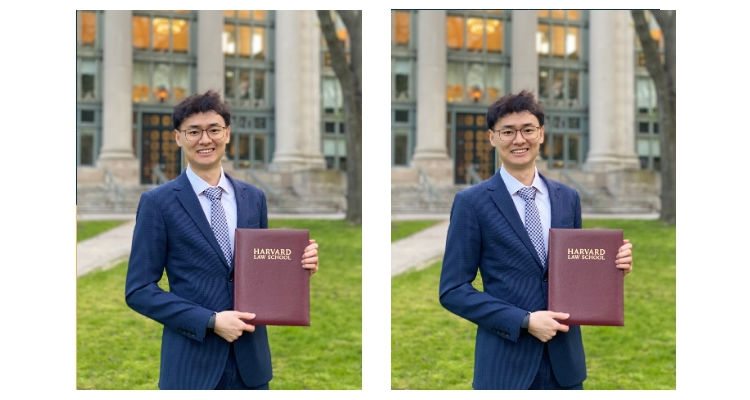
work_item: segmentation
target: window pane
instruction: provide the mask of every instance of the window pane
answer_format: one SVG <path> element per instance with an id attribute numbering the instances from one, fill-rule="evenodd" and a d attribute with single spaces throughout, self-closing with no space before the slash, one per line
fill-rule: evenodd
<path id="1" fill-rule="evenodd" d="M 552 10 L 551 13 L 551 18 L 556 19 L 565 19 L 564 10 Z"/>
<path id="2" fill-rule="evenodd" d="M 170 84 L 170 68 L 169 64 L 163 63 L 156 63 L 154 67 L 152 82 L 153 82 L 153 97 L 162 102 L 167 100 L 171 85 Z"/>
<path id="3" fill-rule="evenodd" d="M 149 32 L 150 22 L 148 17 L 134 16 L 133 19 L 133 44 L 134 48 L 139 49 L 149 49 Z"/>
<path id="4" fill-rule="evenodd" d="M 265 161 L 265 136 L 261 135 L 254 135 L 254 141 L 253 145 L 254 145 L 253 151 L 254 155 L 253 160 L 263 162 Z"/>
<path id="5" fill-rule="evenodd" d="M 462 64 L 449 62 L 447 66 L 447 80 L 446 97 L 448 102 L 456 102 L 462 100 L 463 88 L 463 72 Z"/>
<path id="6" fill-rule="evenodd" d="M 568 161 L 578 162 L 578 155 L 579 137 L 575 135 L 568 136 Z"/>
<path id="7" fill-rule="evenodd" d="M 163 18 L 153 18 L 153 50 L 160 50 L 164 51 L 169 50 L 169 32 L 170 28 L 169 19 Z"/>
<path id="8" fill-rule="evenodd" d="M 467 49 L 474 51 L 481 51 L 483 47 L 483 37 L 484 31 L 483 20 L 479 18 L 467 18 Z"/>
<path id="9" fill-rule="evenodd" d="M 408 156 L 408 136 L 401 134 L 394 136 L 394 165 L 406 165 Z"/>
<path id="10" fill-rule="evenodd" d="M 467 79 L 467 96 L 475 102 L 479 101 L 484 95 L 485 83 L 484 85 L 485 66 L 484 64 L 476 63 L 472 63 L 468 66 L 466 81 Z"/>
<path id="11" fill-rule="evenodd" d="M 337 79 L 333 78 L 324 78 L 322 84 L 323 82 L 323 107 L 325 108 L 338 109 L 342 107 L 343 103 L 342 96 L 339 83 Z"/>
<path id="12" fill-rule="evenodd" d="M 448 48 L 455 49 L 459 49 L 463 48 L 463 17 L 448 16 L 446 19 L 446 39 Z"/>
<path id="13" fill-rule="evenodd" d="M 229 18 L 234 18 L 235 15 L 235 11 L 233 10 L 224 10 L 223 13 L 224 17 Z"/>
<path id="14" fill-rule="evenodd" d="M 82 122 L 86 122 L 91 123 L 95 122 L 95 112 L 92 110 L 81 110 L 80 115 L 80 121 Z"/>
<path id="15" fill-rule="evenodd" d="M 393 63 L 395 86 L 394 99 L 405 100 L 409 98 L 409 78 L 411 69 L 411 65 L 409 61 L 398 60 Z"/>
<path id="16" fill-rule="evenodd" d="M 410 36 L 410 13 L 402 11 L 395 11 L 395 34 L 394 40 L 397 45 L 408 45 Z"/>
<path id="17" fill-rule="evenodd" d="M 235 94 L 234 85 L 235 85 L 234 80 L 234 75 L 235 75 L 233 70 L 226 70 L 225 75 L 225 97 L 228 98 L 234 98 L 234 92 Z"/>
<path id="18" fill-rule="evenodd" d="M 251 17 L 251 11 L 249 10 L 238 10 L 237 13 L 237 18 L 244 19 L 250 19 Z"/>
<path id="19" fill-rule="evenodd" d="M 181 19 L 177 19 L 173 21 L 172 31 L 173 33 L 173 52 L 179 52 L 184 53 L 188 52 L 189 46 L 188 42 L 189 34 L 189 21 Z"/>
<path id="20" fill-rule="evenodd" d="M 266 11 L 264 10 L 254 10 L 253 13 L 253 19 L 258 20 L 265 20 L 266 18 Z"/>
<path id="21" fill-rule="evenodd" d="M 541 18 L 549 18 L 549 10 L 538 10 L 537 13 L 538 17 Z"/>
<path id="22" fill-rule="evenodd" d="M 567 31 L 566 40 L 566 54 L 568 58 L 574 59 L 578 59 L 580 56 L 580 35 L 579 28 L 575 27 L 569 27 Z"/>
<path id="23" fill-rule="evenodd" d="M 231 55 L 235 54 L 236 45 L 235 42 L 236 41 L 235 36 L 235 25 L 229 25 L 225 24 L 224 29 L 222 35 L 222 45 L 223 51 L 225 55 Z"/>
<path id="24" fill-rule="evenodd" d="M 96 62 L 92 60 L 82 60 L 80 65 L 81 87 L 80 98 L 86 100 L 92 100 L 96 98 L 95 84 L 96 68 Z"/>
<path id="25" fill-rule="evenodd" d="M 238 160 L 249 160 L 250 150 L 250 138 L 248 134 L 239 134 L 239 155 Z"/>
<path id="26" fill-rule="evenodd" d="M 249 99 L 250 95 L 250 71 L 246 70 L 241 70 L 239 77 L 238 94 L 241 99 Z"/>
<path id="27" fill-rule="evenodd" d="M 394 119 L 395 122 L 409 122 L 409 111 L 407 110 L 395 110 L 395 114 Z"/>
<path id="28" fill-rule="evenodd" d="M 552 97 L 556 99 L 563 99 L 564 95 L 563 88 L 564 90 L 564 72 L 561 70 L 557 70 L 553 72 L 552 93 Z"/>
<path id="29" fill-rule="evenodd" d="M 80 43 L 86 45 L 92 45 L 95 43 L 96 35 L 96 12 L 86 12 L 84 11 L 79 13 L 80 19 L 80 25 L 81 29 L 80 34 Z"/>
<path id="30" fill-rule="evenodd" d="M 242 57 L 249 57 L 251 53 L 251 43 L 250 38 L 251 26 L 239 26 L 239 55 Z"/>
<path id="31" fill-rule="evenodd" d="M 503 48 L 503 41 L 502 30 L 503 26 L 501 20 L 489 19 L 487 22 L 487 48 L 488 52 L 502 52 Z"/>
<path id="32" fill-rule="evenodd" d="M 557 57 L 562 58 L 564 54 L 565 50 L 565 46 L 564 26 L 554 25 L 552 27 L 551 43 L 552 41 L 552 53 L 553 57 Z"/>
<path id="33" fill-rule="evenodd" d="M 549 97 L 549 71 L 546 69 L 539 69 L 539 96 L 543 98 Z"/>
<path id="34" fill-rule="evenodd" d="M 265 42 L 266 32 L 265 28 L 261 27 L 253 27 L 252 44 L 252 58 L 262 60 L 266 58 L 266 53 Z"/>
<path id="35" fill-rule="evenodd" d="M 150 88 L 150 81 L 148 64 L 135 62 L 133 64 L 133 102 L 143 102 L 148 101 Z"/>
<path id="36" fill-rule="evenodd" d="M 265 102 L 262 100 L 265 100 L 265 73 L 257 69 L 254 73 L 253 93 L 253 98 L 257 101 L 262 101 L 257 105 L 265 105 Z"/>
<path id="37" fill-rule="evenodd" d="M 579 89 L 578 91 L 579 85 L 578 72 L 569 71 L 568 76 L 568 99 L 573 100 L 577 100 L 579 95 Z"/>
<path id="38" fill-rule="evenodd" d="M 578 10 L 568 10 L 567 13 L 567 19 L 570 20 L 580 20 L 580 11 Z"/>
<path id="39" fill-rule="evenodd" d="M 176 101 L 180 101 L 185 98 L 190 91 L 189 82 L 189 69 L 187 65 L 173 65 L 173 81 L 174 85 L 173 90 L 173 99 Z"/>
<path id="40" fill-rule="evenodd" d="M 498 65 L 487 65 L 487 101 L 494 101 L 502 95 L 503 91 L 503 71 L 502 66 Z"/>
<path id="41" fill-rule="evenodd" d="M 639 78 L 636 82 L 636 102 L 638 108 L 642 108 L 651 109 L 656 108 L 656 97 L 655 88 L 652 80 L 648 78 Z"/>
<path id="42" fill-rule="evenodd" d="M 550 50 L 549 27 L 548 25 L 538 25 L 536 36 L 536 41 L 537 53 L 540 55 L 549 55 Z"/>
<path id="43" fill-rule="evenodd" d="M 80 143 L 80 150 L 79 159 L 81 165 L 93 165 L 94 161 L 94 138 L 93 134 L 85 134 L 81 133 L 79 137 Z"/>

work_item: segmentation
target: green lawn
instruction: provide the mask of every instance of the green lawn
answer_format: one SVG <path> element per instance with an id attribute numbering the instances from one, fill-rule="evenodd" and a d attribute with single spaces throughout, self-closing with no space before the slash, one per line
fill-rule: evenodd
<path id="1" fill-rule="evenodd" d="M 312 220 L 271 220 L 270 228 L 309 228 L 311 237 L 319 243 L 320 269 L 311 280 L 311 327 L 268 327 L 274 371 L 271 389 L 361 389 L 361 226 L 350 226 L 346 221 Z M 78 279 L 77 292 L 77 388 L 82 389 L 156 389 L 158 381 L 161 325 L 129 309 L 124 300 L 124 285 L 127 263 L 123 263 L 110 270 L 91 273 Z M 166 278 L 159 283 L 166 288 Z"/>
<path id="2" fill-rule="evenodd" d="M 97 221 L 77 221 L 77 243 L 123 224 L 128 221 L 124 220 L 101 220 Z"/>
<path id="3" fill-rule="evenodd" d="M 584 228 L 623 228 L 625 238 L 630 239 L 634 247 L 634 269 L 625 280 L 625 327 L 582 327 L 589 378 L 584 383 L 584 389 L 676 389 L 675 258 L 675 228 L 666 226 L 656 221 L 611 220 L 584 220 Z M 423 270 L 406 273 L 392 279 L 391 297 L 391 364 L 393 389 L 471 389 L 474 353 L 475 325 L 443 309 L 438 300 L 438 291 L 441 261 Z M 478 278 L 474 286 L 482 287 Z"/>
<path id="4" fill-rule="evenodd" d="M 440 220 L 412 220 L 408 221 L 391 221 L 391 242 L 394 242 L 398 240 L 409 236 L 417 232 L 428 228 L 441 222 Z"/>

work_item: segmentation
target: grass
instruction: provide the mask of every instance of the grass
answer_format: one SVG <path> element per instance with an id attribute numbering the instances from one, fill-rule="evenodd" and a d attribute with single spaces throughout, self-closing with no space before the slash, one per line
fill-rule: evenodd
<path id="1" fill-rule="evenodd" d="M 586 220 L 583 228 L 623 228 L 625 238 L 630 239 L 634 247 L 634 271 L 625 280 L 625 327 L 582 327 L 588 372 L 588 378 L 584 383 L 584 389 L 676 389 L 675 246 L 675 228 L 666 226 L 656 221 L 611 220 Z M 441 261 L 423 270 L 406 273 L 392 279 L 391 297 L 391 366 L 392 370 L 391 383 L 393 389 L 471 389 L 476 326 L 442 308 L 438 300 L 438 291 Z M 482 288 L 478 278 L 474 285 Z"/>
<path id="2" fill-rule="evenodd" d="M 270 220 L 270 228 L 305 228 L 320 245 L 321 264 L 318 272 L 311 280 L 311 327 L 268 327 L 275 378 L 270 382 L 271 389 L 361 389 L 361 226 L 350 226 L 346 221 L 313 220 Z M 78 279 L 77 292 L 77 388 L 82 389 L 157 389 L 161 335 L 161 325 L 129 309 L 124 301 L 124 284 L 128 263 L 121 263 L 112 269 L 89 274 Z M 166 278 L 159 283 L 166 289 Z"/>
<path id="3" fill-rule="evenodd" d="M 77 221 L 77 242 L 80 242 L 123 224 L 128 221 L 124 220 L 101 220 L 97 221 Z"/>
<path id="4" fill-rule="evenodd" d="M 417 232 L 442 222 L 439 220 L 412 220 L 410 221 L 391 221 L 391 242 L 394 242 L 398 240 L 409 236 Z"/>

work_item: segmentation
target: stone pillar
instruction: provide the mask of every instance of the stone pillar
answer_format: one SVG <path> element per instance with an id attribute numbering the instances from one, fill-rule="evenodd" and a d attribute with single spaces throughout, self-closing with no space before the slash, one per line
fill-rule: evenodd
<path id="1" fill-rule="evenodd" d="M 275 12 L 275 146 L 274 157 L 268 168 L 273 171 L 293 171 L 325 168 L 325 162 L 322 154 L 321 137 L 320 45 L 321 36 L 315 11 L 291 11 L 286 10 Z"/>
<path id="2" fill-rule="evenodd" d="M 412 166 L 423 171 L 434 185 L 453 185 L 453 161 L 448 157 L 446 143 L 447 136 L 446 121 L 446 85 L 447 63 L 446 28 L 446 11 L 419 10 L 418 14 L 417 77 L 417 134 L 415 151 L 412 160 Z"/>
<path id="3" fill-rule="evenodd" d="M 119 184 L 128 185 L 135 185 L 139 183 L 138 163 L 134 155 L 132 143 L 132 11 L 104 11 L 103 76 L 103 111 L 102 146 L 98 161 L 98 166 L 108 171 Z"/>
<path id="4" fill-rule="evenodd" d="M 511 49 L 511 88 L 510 92 L 517 93 L 523 90 L 528 90 L 538 97 L 538 90 L 539 58 L 536 47 L 537 19 L 537 12 L 533 10 L 514 10 L 512 13 L 512 29 L 511 36 L 512 40 Z"/>
<path id="5" fill-rule="evenodd" d="M 599 172 L 628 169 L 638 169 L 639 165 L 634 146 L 635 135 L 634 102 L 634 32 L 629 11 L 599 10 L 590 12 L 590 60 L 589 64 L 590 110 L 589 114 L 590 126 L 589 141 L 590 145 L 585 170 Z"/>
<path id="6" fill-rule="evenodd" d="M 219 92 L 224 98 L 224 55 L 222 49 L 221 39 L 223 32 L 223 25 L 224 19 L 222 11 L 206 10 L 198 10 L 197 61 L 197 93 L 204 93 L 209 90 L 213 90 Z"/>

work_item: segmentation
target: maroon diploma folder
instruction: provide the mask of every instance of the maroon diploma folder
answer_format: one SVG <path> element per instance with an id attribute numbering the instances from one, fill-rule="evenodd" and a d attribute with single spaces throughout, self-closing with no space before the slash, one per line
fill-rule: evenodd
<path id="1" fill-rule="evenodd" d="M 309 282 L 310 272 L 302 268 L 301 260 L 305 248 L 309 242 L 309 230 L 275 229 L 253 229 L 239 228 L 235 230 L 234 309 L 238 311 L 255 313 L 256 319 L 247 322 L 256 325 L 285 325 L 310 326 L 309 299 Z"/>
<path id="2" fill-rule="evenodd" d="M 570 313 L 569 319 L 560 322 L 567 325 L 595 325 L 618 326 L 624 325 L 623 279 L 623 272 L 615 267 L 615 258 L 623 240 L 622 230 L 599 229 L 550 229 L 549 242 L 549 301 L 548 309 L 552 311 Z"/>

